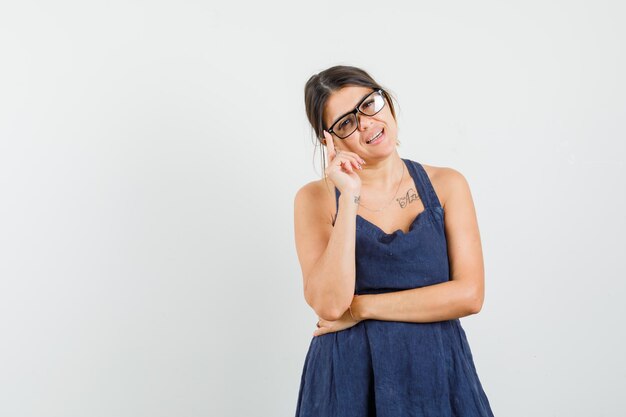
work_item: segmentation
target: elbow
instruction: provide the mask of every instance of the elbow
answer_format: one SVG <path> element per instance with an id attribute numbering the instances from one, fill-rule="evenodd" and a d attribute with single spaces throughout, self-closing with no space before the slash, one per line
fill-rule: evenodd
<path id="1" fill-rule="evenodd" d="M 330 305 L 326 305 L 324 309 L 315 310 L 318 314 L 319 317 L 325 320 L 332 321 L 340 320 L 348 310 L 352 302 L 353 296 L 351 296 L 347 303 L 338 301 L 337 303 Z"/>
<path id="2" fill-rule="evenodd" d="M 304 296 L 307 303 L 320 318 L 329 321 L 335 321 L 341 319 L 350 306 L 353 298 L 354 288 L 348 289 L 341 288 L 336 285 L 320 285 L 319 281 L 310 277 L 305 278 L 304 292 Z M 310 283 L 317 283 L 317 285 L 306 285 Z"/>
<path id="3" fill-rule="evenodd" d="M 344 315 L 345 310 L 341 311 L 342 309 L 336 305 L 330 302 L 329 297 L 316 297 L 308 296 L 305 292 L 305 298 L 309 306 L 314 310 L 318 317 L 325 320 L 329 321 L 333 321 L 338 320 Z"/>
<path id="4" fill-rule="evenodd" d="M 344 309 L 336 303 L 331 302 L 327 299 L 323 299 L 325 300 L 312 306 L 317 315 L 321 318 L 328 321 L 335 321 L 340 319 L 343 315 L 347 309 L 347 307 Z"/>
<path id="5" fill-rule="evenodd" d="M 474 302 L 470 307 L 470 311 L 469 309 L 470 314 L 477 314 L 481 311 L 482 307 L 482 303 L 479 304 L 479 303 Z"/>
<path id="6" fill-rule="evenodd" d="M 317 316 L 324 320 L 331 321 L 339 320 L 343 315 L 343 311 L 339 311 L 340 309 L 333 306 L 328 303 L 320 304 L 311 305 Z"/>
<path id="7" fill-rule="evenodd" d="M 343 316 L 343 312 L 340 313 L 337 309 L 333 309 L 335 310 L 323 310 L 325 311 L 320 310 L 319 313 L 316 309 L 316 313 L 317 312 L 319 317 L 325 320 L 330 321 L 334 321 L 338 320 Z"/>
<path id="8" fill-rule="evenodd" d="M 469 314 L 477 314 L 481 311 L 484 301 L 484 296 L 482 291 L 472 291 L 466 302 Z"/>

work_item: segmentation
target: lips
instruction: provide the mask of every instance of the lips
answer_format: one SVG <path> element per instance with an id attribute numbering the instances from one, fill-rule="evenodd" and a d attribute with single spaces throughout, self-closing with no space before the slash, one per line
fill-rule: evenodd
<path id="1" fill-rule="evenodd" d="M 366 141 L 367 144 L 370 144 L 372 141 L 380 139 L 380 138 L 384 133 L 384 129 L 381 129 L 378 133 L 373 136 L 373 137 Z"/>

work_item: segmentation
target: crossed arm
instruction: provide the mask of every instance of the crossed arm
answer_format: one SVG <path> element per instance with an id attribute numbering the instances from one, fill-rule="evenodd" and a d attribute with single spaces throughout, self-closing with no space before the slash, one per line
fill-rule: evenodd
<path id="1" fill-rule="evenodd" d="M 450 281 L 424 287 L 381 294 L 360 295 L 354 298 L 351 307 L 352 313 L 357 320 L 373 319 L 394 321 L 429 322 L 454 319 L 477 313 L 481 310 L 484 298 L 484 271 L 482 250 L 477 218 L 469 186 L 463 175 L 452 169 L 446 168 L 441 171 L 445 191 L 444 208 L 444 221 L 451 275 Z"/>
<path id="2" fill-rule="evenodd" d="M 444 168 L 442 182 L 445 186 L 444 221 L 451 275 L 450 281 L 424 287 L 381 294 L 368 294 L 354 297 L 351 306 L 352 313 L 357 320 L 373 319 L 394 321 L 429 322 L 454 319 L 477 313 L 481 310 L 484 298 L 484 271 L 482 250 L 476 213 L 468 183 L 459 172 L 449 168 Z"/>
<path id="3" fill-rule="evenodd" d="M 430 322 L 454 319 L 478 313 L 481 307 L 480 298 L 474 289 L 453 281 L 418 288 L 380 294 L 368 294 L 355 297 L 351 306 L 352 313 L 357 321 L 371 319 L 393 321 L 422 322 Z"/>

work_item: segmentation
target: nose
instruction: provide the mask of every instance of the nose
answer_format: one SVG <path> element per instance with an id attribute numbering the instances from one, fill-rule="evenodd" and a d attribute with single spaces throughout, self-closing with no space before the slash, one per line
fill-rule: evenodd
<path id="1" fill-rule="evenodd" d="M 372 124 L 372 120 L 369 116 L 358 113 L 357 116 L 357 125 L 360 131 L 364 130 L 370 128 L 368 127 Z"/>

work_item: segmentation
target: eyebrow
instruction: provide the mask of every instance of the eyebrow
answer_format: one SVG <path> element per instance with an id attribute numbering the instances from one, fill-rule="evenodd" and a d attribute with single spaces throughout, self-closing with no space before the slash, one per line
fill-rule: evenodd
<path id="1" fill-rule="evenodd" d="M 333 126 L 338 121 L 345 116 L 353 112 L 354 110 L 354 108 L 356 108 L 364 101 L 366 97 L 373 93 L 373 91 L 366 94 L 361 98 L 356 106 L 351 110 L 347 112 L 336 118 L 336 120 L 328 126 Z"/>

